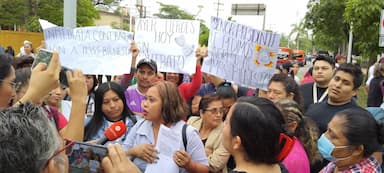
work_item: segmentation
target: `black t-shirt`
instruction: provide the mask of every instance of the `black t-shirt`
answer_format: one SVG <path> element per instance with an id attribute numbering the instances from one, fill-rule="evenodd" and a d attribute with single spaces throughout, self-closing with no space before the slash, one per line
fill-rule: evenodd
<path id="1" fill-rule="evenodd" d="M 324 133 L 327 129 L 327 126 L 330 121 L 336 113 L 345 109 L 359 107 L 355 102 L 356 101 L 351 100 L 351 102 L 349 102 L 343 105 L 332 105 L 328 104 L 327 100 L 324 101 L 320 103 L 310 105 L 310 106 L 306 112 L 305 115 L 309 117 L 316 122 L 317 126 L 318 124 L 320 134 Z"/>
<path id="2" fill-rule="evenodd" d="M 384 79 L 384 77 L 376 77 L 372 79 L 369 85 L 368 95 L 367 102 L 367 107 L 380 107 L 380 106 L 383 101 L 383 95 L 381 89 L 381 81 L 383 81 Z"/>
<path id="3" fill-rule="evenodd" d="M 303 106 L 304 110 L 306 110 L 308 109 L 310 105 L 314 103 L 313 100 L 313 86 L 314 82 L 310 82 L 312 83 L 307 83 L 300 86 L 300 91 L 303 98 Z M 328 88 L 323 88 L 317 87 L 317 99 L 319 100 L 324 93 L 327 89 Z M 323 100 L 323 101 L 327 100 L 327 95 Z"/>

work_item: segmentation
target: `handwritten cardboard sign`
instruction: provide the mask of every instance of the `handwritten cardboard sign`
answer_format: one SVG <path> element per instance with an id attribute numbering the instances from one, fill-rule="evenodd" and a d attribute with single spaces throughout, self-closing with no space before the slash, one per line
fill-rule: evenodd
<path id="1" fill-rule="evenodd" d="M 236 83 L 242 85 L 254 88 L 261 88 L 266 89 L 269 81 L 273 74 L 276 64 L 276 54 L 278 51 L 280 39 L 280 35 L 275 33 L 262 31 L 243 25 L 221 19 L 213 16 L 211 19 L 210 33 L 208 47 L 208 56 L 204 61 L 202 71 L 206 72 Z"/>
<path id="2" fill-rule="evenodd" d="M 159 71 L 167 72 L 186 73 L 194 73 L 195 71 L 196 62 L 195 51 L 198 46 L 198 38 L 200 29 L 200 25 L 199 21 L 190 20 L 160 19 L 147 18 L 143 19 L 137 19 L 135 27 L 135 40 L 140 50 L 140 54 L 139 56 L 152 59 L 156 61 L 158 66 Z"/>
<path id="3" fill-rule="evenodd" d="M 44 37 L 46 44 L 48 50 L 58 49 L 59 54 L 62 65 L 67 67 L 81 69 L 86 74 L 95 74 L 118 75 L 129 73 L 132 59 L 132 55 L 130 51 L 130 44 L 133 37 L 133 33 L 121 30 L 114 29 L 104 26 L 86 27 L 76 28 L 56 27 L 52 26 L 44 29 Z"/>

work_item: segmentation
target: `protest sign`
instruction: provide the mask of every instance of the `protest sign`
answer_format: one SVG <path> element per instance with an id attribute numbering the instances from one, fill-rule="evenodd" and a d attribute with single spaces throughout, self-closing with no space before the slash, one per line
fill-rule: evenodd
<path id="1" fill-rule="evenodd" d="M 158 66 L 159 71 L 167 72 L 186 73 L 195 73 L 196 60 L 195 51 L 198 46 L 198 40 L 200 28 L 200 25 L 198 21 L 190 20 L 162 19 L 145 18 L 136 20 L 135 31 L 135 40 L 140 50 L 140 56 L 152 59 L 156 61 Z"/>
<path id="2" fill-rule="evenodd" d="M 270 32 L 261 31 L 247 26 L 224 20 L 216 17 L 211 17 L 210 33 L 208 47 L 208 57 L 204 59 L 202 71 L 212 74 L 227 80 L 232 81 L 238 84 L 254 88 L 261 88 L 266 89 L 269 81 L 273 74 L 276 64 L 276 55 L 278 51 L 280 39 L 280 35 Z"/>
<path id="3" fill-rule="evenodd" d="M 59 54 L 62 65 L 72 69 L 74 68 L 81 69 L 84 74 L 96 74 L 115 75 L 119 75 L 130 72 L 132 57 L 130 50 L 130 44 L 134 34 L 126 31 L 114 29 L 104 26 L 86 27 L 76 28 L 56 27 L 52 26 L 44 29 L 44 37 L 46 44 L 48 50 L 58 49 Z"/>

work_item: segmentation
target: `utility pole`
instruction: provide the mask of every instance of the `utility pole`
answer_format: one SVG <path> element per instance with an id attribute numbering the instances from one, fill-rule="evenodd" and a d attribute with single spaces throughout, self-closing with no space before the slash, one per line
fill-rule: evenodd
<path id="1" fill-rule="evenodd" d="M 77 4 L 77 0 L 65 0 L 64 3 L 64 27 L 76 28 L 76 14 Z"/>
<path id="2" fill-rule="evenodd" d="M 217 5 L 216 12 L 216 17 L 219 17 L 219 11 L 221 11 L 223 10 L 219 7 L 223 5 L 225 5 L 219 1 L 221 0 L 217 0 L 217 2 L 213 4 L 216 4 Z"/>
<path id="3" fill-rule="evenodd" d="M 147 7 L 143 6 L 143 1 L 141 0 L 137 0 L 136 2 L 136 6 L 139 12 L 140 19 L 141 18 L 145 18 L 146 16 L 146 8 Z"/>
<path id="4" fill-rule="evenodd" d="M 353 34 L 353 23 L 351 22 L 350 26 L 349 37 L 348 48 L 347 61 L 348 63 L 352 63 L 352 50 Z"/>

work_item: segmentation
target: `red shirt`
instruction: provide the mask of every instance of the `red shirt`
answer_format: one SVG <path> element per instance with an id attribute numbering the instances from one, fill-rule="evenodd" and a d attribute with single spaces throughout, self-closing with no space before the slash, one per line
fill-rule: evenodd
<path id="1" fill-rule="evenodd" d="M 184 82 L 178 86 L 178 88 L 179 92 L 184 100 L 185 101 L 191 99 L 200 89 L 200 87 L 202 83 L 202 79 L 201 66 L 199 65 L 196 66 L 196 71 L 194 75 L 193 76 L 192 81 L 188 83 Z"/>

